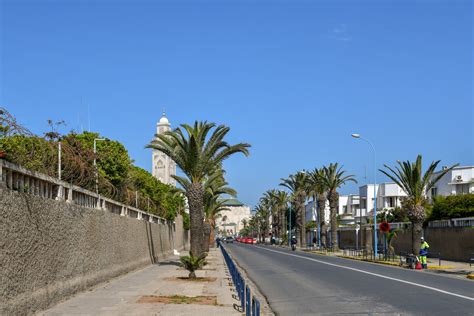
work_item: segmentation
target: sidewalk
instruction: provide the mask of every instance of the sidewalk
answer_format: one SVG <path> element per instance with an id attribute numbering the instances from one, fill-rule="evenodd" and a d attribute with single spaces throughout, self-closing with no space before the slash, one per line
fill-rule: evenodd
<path id="1" fill-rule="evenodd" d="M 470 274 L 474 274 L 474 265 L 471 267 L 469 263 L 463 262 L 458 262 L 445 260 L 441 259 L 441 266 L 438 258 L 427 258 L 428 265 L 428 269 L 422 271 L 433 273 L 446 274 L 455 276 L 459 276 L 464 278 Z M 399 261 L 390 261 L 376 260 L 378 261 L 365 260 L 361 257 L 357 257 L 349 256 L 344 254 L 343 249 L 336 252 L 329 252 L 312 249 L 300 248 L 298 249 L 302 251 L 314 253 L 324 255 L 333 256 L 350 259 L 370 262 L 380 264 L 395 266 L 399 266 Z"/>
<path id="2" fill-rule="evenodd" d="M 38 315 L 172 315 L 242 315 L 232 308 L 235 300 L 231 297 L 232 293 L 224 271 L 224 259 L 219 249 L 213 248 L 207 258 L 208 263 L 203 269 L 196 272 L 198 277 L 205 277 L 209 280 L 192 281 L 177 279 L 181 277 L 187 277 L 188 272 L 179 266 L 179 257 L 175 256 L 165 261 L 112 280 L 107 283 L 85 292 L 79 294 L 45 311 L 38 313 Z M 175 297 L 171 300 L 178 300 L 183 304 L 169 303 L 148 303 L 148 301 L 155 301 L 157 296 L 173 296 L 176 295 L 187 297 Z M 205 305 L 193 303 L 188 305 L 190 301 L 189 297 L 195 297 L 204 296 Z"/>

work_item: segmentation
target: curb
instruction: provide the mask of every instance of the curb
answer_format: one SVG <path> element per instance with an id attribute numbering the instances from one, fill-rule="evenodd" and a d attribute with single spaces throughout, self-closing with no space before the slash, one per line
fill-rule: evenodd
<path id="1" fill-rule="evenodd" d="M 242 276 L 245 280 L 246 285 L 248 285 L 254 295 L 260 302 L 260 306 L 261 310 L 260 314 L 263 315 L 270 316 L 274 316 L 275 314 L 271 308 L 267 298 L 263 293 L 255 282 L 248 276 L 246 271 L 233 256 L 232 258 L 236 266 L 238 267 Z M 232 256 L 232 251 L 229 249 L 227 249 L 228 253 Z"/>

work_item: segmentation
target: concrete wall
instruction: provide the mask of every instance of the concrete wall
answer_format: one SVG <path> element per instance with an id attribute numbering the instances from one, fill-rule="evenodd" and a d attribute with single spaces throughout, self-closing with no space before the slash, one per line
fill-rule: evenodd
<path id="1" fill-rule="evenodd" d="M 68 296 L 111 278 L 142 267 L 163 259 L 175 249 L 183 250 L 188 242 L 188 233 L 184 231 L 181 217 L 177 218 L 175 224 L 157 224 L 122 216 L 98 209 L 90 209 L 62 201 L 56 201 L 0 188 L 0 315 L 11 314 L 18 315 L 31 314 L 36 310 L 44 309 Z"/>
<path id="2" fill-rule="evenodd" d="M 428 227 L 424 229 L 424 236 L 430 246 L 430 256 L 437 257 L 439 252 L 442 259 L 467 262 L 474 252 L 474 227 L 456 227 L 434 228 Z M 393 243 L 396 253 L 404 252 L 411 253 L 411 227 L 398 230 L 397 237 Z M 346 230 L 339 232 L 340 248 L 355 248 L 355 230 Z M 362 238 L 362 245 L 368 249 L 372 249 L 373 230 L 363 228 L 359 234 L 359 238 Z M 383 235 L 379 231 L 378 236 L 379 245 L 382 245 Z"/>

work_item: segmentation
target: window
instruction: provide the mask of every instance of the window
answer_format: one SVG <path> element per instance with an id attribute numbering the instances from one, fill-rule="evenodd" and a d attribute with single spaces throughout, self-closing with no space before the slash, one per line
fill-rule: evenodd
<path id="1" fill-rule="evenodd" d="M 387 204 L 387 207 L 395 207 L 395 198 L 393 197 L 389 197 L 385 198 L 388 200 L 386 200 Z"/>
<path id="2" fill-rule="evenodd" d="M 458 195 L 469 194 L 469 183 L 464 183 L 466 184 L 456 184 L 456 194 Z"/>
<path id="3" fill-rule="evenodd" d="M 436 197 L 438 195 L 437 192 L 437 187 L 433 187 L 432 189 L 431 187 L 431 195 L 432 197 Z"/>

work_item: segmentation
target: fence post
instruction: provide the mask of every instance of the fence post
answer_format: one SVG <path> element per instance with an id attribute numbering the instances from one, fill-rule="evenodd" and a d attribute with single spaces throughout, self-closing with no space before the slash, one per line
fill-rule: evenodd
<path id="1" fill-rule="evenodd" d="M 0 188 L 6 188 L 6 173 L 4 174 L 3 164 L 3 160 L 0 160 Z"/>
<path id="2" fill-rule="evenodd" d="M 250 290 L 247 284 L 245 291 L 245 304 L 246 316 L 250 316 L 251 315 L 251 311 L 250 294 Z"/>

